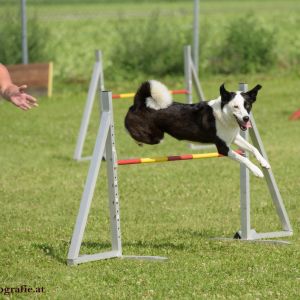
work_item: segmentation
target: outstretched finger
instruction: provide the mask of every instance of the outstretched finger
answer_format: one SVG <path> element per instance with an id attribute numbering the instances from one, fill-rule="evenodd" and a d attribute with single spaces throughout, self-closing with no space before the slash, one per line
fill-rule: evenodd
<path id="1" fill-rule="evenodd" d="M 26 100 L 32 104 L 37 104 L 36 101 L 37 103 L 37 99 L 32 96 L 28 94 L 25 94 L 26 98 Z"/>
<path id="2" fill-rule="evenodd" d="M 29 110 L 30 109 L 32 108 L 28 105 L 29 104 L 23 103 L 19 105 L 16 105 L 21 109 L 25 111 Z"/>

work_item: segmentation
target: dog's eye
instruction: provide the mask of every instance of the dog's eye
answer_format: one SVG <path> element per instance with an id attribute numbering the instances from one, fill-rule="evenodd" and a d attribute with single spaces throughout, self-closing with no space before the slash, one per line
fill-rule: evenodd
<path id="1" fill-rule="evenodd" d="M 236 105 L 234 105 L 234 108 L 238 108 L 238 106 Z"/>

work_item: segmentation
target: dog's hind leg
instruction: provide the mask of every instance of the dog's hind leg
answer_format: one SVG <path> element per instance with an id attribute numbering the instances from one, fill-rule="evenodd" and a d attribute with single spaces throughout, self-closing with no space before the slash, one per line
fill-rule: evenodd
<path id="1" fill-rule="evenodd" d="M 269 163 L 267 161 L 260 153 L 257 148 L 256 148 L 247 141 L 239 134 L 235 137 L 234 144 L 235 144 L 243 150 L 247 151 L 252 153 L 259 162 L 260 163 L 262 167 L 269 169 L 271 168 Z"/>
<path id="2" fill-rule="evenodd" d="M 245 165 L 254 175 L 258 177 L 263 178 L 264 176 L 261 170 L 247 158 L 231 150 L 223 140 L 219 139 L 218 138 L 215 144 L 217 148 L 219 153 L 232 159 Z"/>

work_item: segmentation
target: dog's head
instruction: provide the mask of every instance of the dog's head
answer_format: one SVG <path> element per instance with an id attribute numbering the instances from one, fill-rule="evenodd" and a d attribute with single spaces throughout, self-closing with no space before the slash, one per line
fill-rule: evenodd
<path id="1" fill-rule="evenodd" d="M 261 85 L 257 85 L 252 89 L 247 92 L 230 92 L 226 90 L 223 83 L 220 88 L 221 102 L 221 108 L 225 110 L 226 108 L 226 112 L 231 117 L 235 118 L 241 130 L 245 131 L 249 127 L 251 126 L 250 121 L 250 113 L 252 106 L 252 104 L 256 101 L 256 97 L 258 92 L 262 87 Z"/>

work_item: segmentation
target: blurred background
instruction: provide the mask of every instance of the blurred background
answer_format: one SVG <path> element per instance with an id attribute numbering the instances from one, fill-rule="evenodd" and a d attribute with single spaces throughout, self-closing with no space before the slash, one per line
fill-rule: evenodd
<path id="1" fill-rule="evenodd" d="M 145 76 L 152 77 L 183 74 L 183 45 L 192 44 L 193 34 L 193 9 L 194 1 L 158 0 L 153 1 L 115 0 L 88 0 L 84 1 L 74 0 L 26 0 L 29 63 L 54 61 L 54 81 L 56 85 L 60 83 L 87 83 L 91 75 L 91 70 L 94 60 L 94 50 L 99 49 L 103 51 L 105 77 L 112 82 Z M 240 1 L 228 0 L 200 0 L 199 42 L 199 73 L 201 78 L 217 74 L 229 74 L 278 73 L 293 72 L 299 75 L 300 49 L 300 1 L 294 0 L 244 0 Z M 15 64 L 22 63 L 21 40 L 21 0 L 0 0 L 0 61 L 4 64 Z"/>

